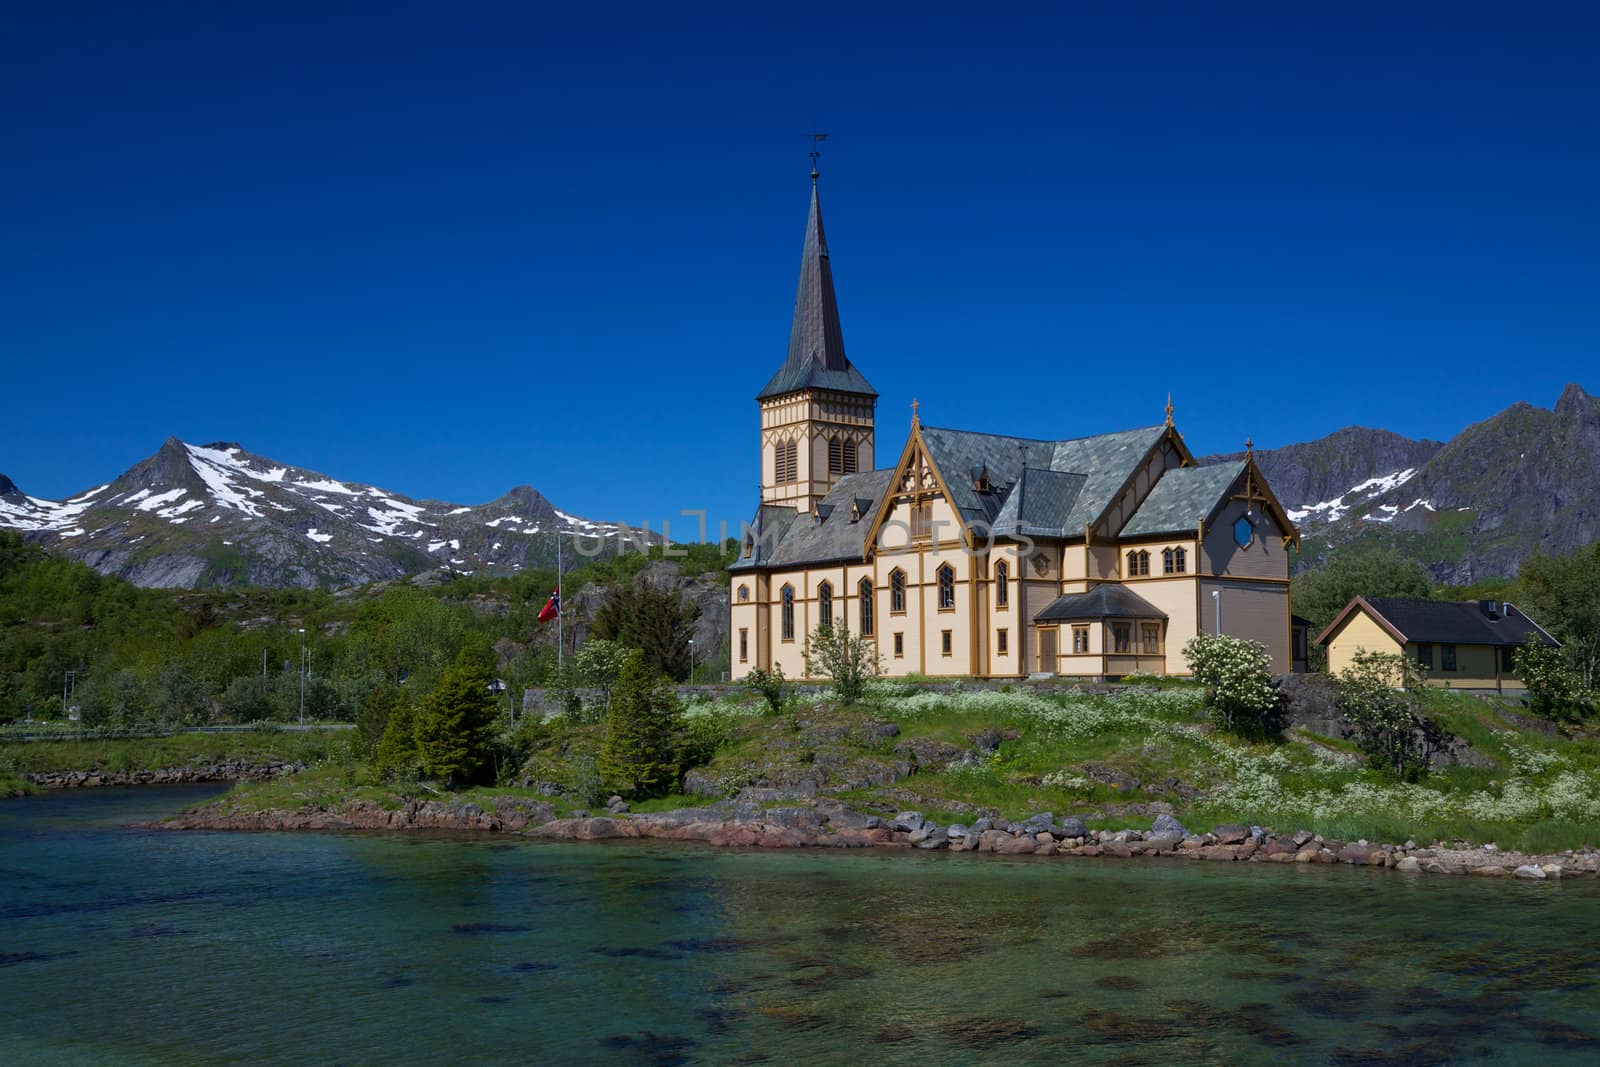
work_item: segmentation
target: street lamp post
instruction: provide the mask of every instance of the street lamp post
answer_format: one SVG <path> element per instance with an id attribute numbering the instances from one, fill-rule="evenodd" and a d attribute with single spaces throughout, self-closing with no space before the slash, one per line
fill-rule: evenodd
<path id="1" fill-rule="evenodd" d="M 299 684 L 299 717 L 300 725 L 304 726 L 305 716 L 305 659 L 306 655 L 305 640 L 305 630 L 302 626 L 298 631 L 301 639 L 300 673 Z"/>
<path id="2" fill-rule="evenodd" d="M 1212 590 L 1211 595 L 1214 603 L 1215 629 L 1216 634 L 1220 636 L 1222 632 L 1221 621 L 1221 611 L 1220 590 Z"/>
<path id="3" fill-rule="evenodd" d="M 694 685 L 695 663 L 695 641 L 691 638 L 688 642 L 690 656 L 691 662 L 689 676 L 689 684 Z"/>

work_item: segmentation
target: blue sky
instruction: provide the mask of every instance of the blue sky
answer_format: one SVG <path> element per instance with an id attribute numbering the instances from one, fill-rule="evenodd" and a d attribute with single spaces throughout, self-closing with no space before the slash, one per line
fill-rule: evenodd
<path id="1" fill-rule="evenodd" d="M 824 129 L 823 202 L 848 354 L 880 391 L 879 450 L 897 454 L 915 395 L 929 424 L 1057 438 L 1159 422 L 1168 390 L 1197 453 L 1305 441 L 1353 423 L 1442 438 L 1523 398 L 1548 407 L 1569 379 L 1600 393 L 1600 78 L 1593 70 L 1600 24 L 1595 5 L 1147 5 L 873 6 L 599 6 L 385 5 L 44 5 L 9 9 L 0 48 L 0 396 L 0 468 L 33 495 L 62 497 L 120 472 L 174 434 L 195 443 L 229 439 L 270 457 L 419 496 L 474 503 L 528 482 L 571 512 L 655 525 L 689 507 L 736 522 L 751 511 L 757 478 L 755 394 L 783 358 L 806 209 L 809 130 Z"/>

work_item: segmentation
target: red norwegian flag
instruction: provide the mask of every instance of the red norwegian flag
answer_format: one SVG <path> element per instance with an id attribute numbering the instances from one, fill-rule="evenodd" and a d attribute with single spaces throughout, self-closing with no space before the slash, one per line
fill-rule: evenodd
<path id="1" fill-rule="evenodd" d="M 541 623 L 550 621 L 558 617 L 561 611 L 559 590 L 552 593 L 546 604 L 538 614 L 537 619 Z"/>

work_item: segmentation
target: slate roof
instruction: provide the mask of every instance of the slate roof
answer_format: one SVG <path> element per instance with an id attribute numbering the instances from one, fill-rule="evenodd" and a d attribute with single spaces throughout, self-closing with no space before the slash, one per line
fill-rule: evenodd
<path id="1" fill-rule="evenodd" d="M 994 518 L 993 527 L 997 534 L 1039 536 L 1070 536 L 1081 533 L 1085 524 L 1099 518 L 1139 463 L 1167 431 L 1164 425 L 1058 441 L 1025 442 L 1026 469 L 1017 471 L 1024 492 L 1009 492 Z M 1021 441 L 1013 438 L 991 438 L 995 441 Z M 1025 466 L 1018 460 L 1011 469 Z M 936 456 L 942 470 L 948 470 Z M 966 435 L 981 438 L 989 435 Z"/>
<path id="2" fill-rule="evenodd" d="M 1363 601 L 1408 642 L 1505 646 L 1520 646 L 1533 634 L 1544 644 L 1554 647 L 1559 644 L 1540 627 L 1512 604 L 1507 615 L 1502 604 L 1498 619 L 1489 619 L 1478 602 L 1444 602 L 1405 598 L 1360 598 L 1351 605 Z M 1318 640 L 1323 641 L 1349 611 L 1348 607 Z"/>
<path id="3" fill-rule="evenodd" d="M 877 393 L 846 357 L 817 190 L 813 183 L 789 345 L 784 363 L 756 397 L 761 400 L 808 388 L 818 388 L 877 397 Z"/>
<path id="4" fill-rule="evenodd" d="M 1035 617 L 1039 621 L 1060 621 L 1131 617 L 1166 619 L 1167 615 L 1123 585 L 1113 583 L 1099 585 L 1084 593 L 1065 595 L 1052 602 Z"/>
<path id="5" fill-rule="evenodd" d="M 733 571 L 749 570 L 759 566 L 782 567 L 847 560 L 862 560 L 866 533 L 881 506 L 894 471 L 887 468 L 844 476 L 817 507 L 817 515 L 801 514 L 789 506 L 763 505 L 760 514 L 763 534 L 753 558 L 742 557 L 729 568 Z M 865 502 L 858 521 L 851 522 L 852 502 Z"/>
<path id="6" fill-rule="evenodd" d="M 1199 467 L 1177 468 L 1165 472 L 1122 532 L 1123 537 L 1193 532 L 1198 521 L 1211 515 L 1223 495 L 1245 469 L 1245 462 L 1241 460 Z"/>

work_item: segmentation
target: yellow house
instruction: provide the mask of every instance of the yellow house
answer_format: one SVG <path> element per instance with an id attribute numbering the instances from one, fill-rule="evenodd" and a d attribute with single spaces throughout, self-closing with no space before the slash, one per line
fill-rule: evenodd
<path id="1" fill-rule="evenodd" d="M 762 502 L 745 531 L 742 556 L 730 569 L 732 676 L 777 666 L 790 678 L 805 677 L 806 638 L 821 624 L 846 627 L 875 643 L 886 674 L 1010 678 L 1039 674 L 1092 678 L 1188 672 L 1180 650 L 1198 632 L 1220 632 L 1259 640 L 1281 674 L 1292 669 L 1288 552 L 1299 536 L 1252 459 L 1199 467 L 1173 422 L 1170 401 L 1161 424 L 1118 432 L 1043 440 L 924 426 L 914 403 L 907 437 L 892 465 L 874 469 L 876 392 L 845 354 L 814 175 L 787 358 L 759 394 Z"/>
<path id="2" fill-rule="evenodd" d="M 1435 686 L 1503 691 L 1526 689 L 1514 666 L 1514 652 L 1532 636 L 1552 648 L 1560 644 L 1515 605 L 1488 600 L 1476 602 L 1442 602 L 1407 598 L 1355 597 L 1317 638 L 1327 648 L 1329 672 L 1339 673 L 1351 666 L 1358 651 L 1378 652 L 1408 657 L 1427 670 L 1427 681 Z"/>

